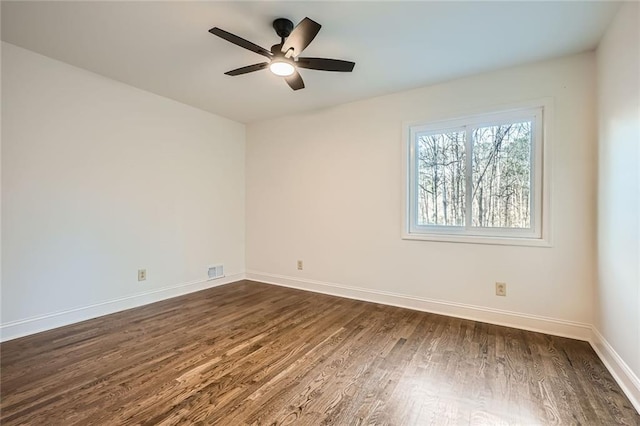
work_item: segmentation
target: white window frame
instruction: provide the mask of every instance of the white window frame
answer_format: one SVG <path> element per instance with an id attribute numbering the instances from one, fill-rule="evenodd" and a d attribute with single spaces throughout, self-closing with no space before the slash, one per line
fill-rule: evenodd
<path id="1" fill-rule="evenodd" d="M 432 120 L 424 120 L 404 123 L 403 152 L 403 224 L 402 239 L 488 244 L 538 246 L 543 247 L 551 247 L 550 206 L 550 141 L 550 131 L 552 120 L 552 100 L 542 99 L 488 110 L 472 112 L 461 117 L 451 118 L 444 117 Z M 489 227 L 485 228 L 471 226 L 470 208 L 468 208 L 464 227 L 437 225 L 418 225 L 417 220 L 418 215 L 417 196 L 417 168 L 416 147 L 418 135 L 424 135 L 464 130 L 466 134 L 465 148 L 466 156 L 466 197 L 465 206 L 471 206 L 472 140 L 471 134 L 473 129 L 480 126 L 495 125 L 532 119 L 532 145 L 531 162 L 532 178 L 530 214 L 531 228 L 527 229 Z"/>

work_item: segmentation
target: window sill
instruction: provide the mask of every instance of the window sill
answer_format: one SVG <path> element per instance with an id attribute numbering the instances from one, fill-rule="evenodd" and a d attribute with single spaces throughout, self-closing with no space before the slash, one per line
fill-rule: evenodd
<path id="1" fill-rule="evenodd" d="M 407 240 L 457 243 L 495 245 L 514 246 L 541 247 L 546 248 L 553 247 L 548 239 L 526 238 L 502 237 L 479 236 L 463 235 L 439 234 L 429 234 L 403 233 L 402 239 Z"/>

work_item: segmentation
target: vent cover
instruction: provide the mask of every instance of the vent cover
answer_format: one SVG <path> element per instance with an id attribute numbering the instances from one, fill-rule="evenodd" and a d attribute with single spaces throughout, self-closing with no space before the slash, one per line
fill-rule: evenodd
<path id="1" fill-rule="evenodd" d="M 213 279 L 220 278 L 224 276 L 224 269 L 223 265 L 215 265 L 217 266 L 213 266 L 209 267 L 208 272 L 208 277 L 209 279 Z"/>

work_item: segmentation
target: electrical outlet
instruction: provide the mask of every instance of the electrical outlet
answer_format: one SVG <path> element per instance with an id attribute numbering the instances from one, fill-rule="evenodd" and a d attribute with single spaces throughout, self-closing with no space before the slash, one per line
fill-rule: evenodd
<path id="1" fill-rule="evenodd" d="M 506 296 L 506 295 L 507 287 L 506 289 L 507 284 L 503 282 L 496 282 L 495 285 L 495 292 L 497 296 Z"/>
<path id="2" fill-rule="evenodd" d="M 298 260 L 297 263 L 297 269 L 299 270 L 303 270 L 303 262 L 302 260 Z"/>
<path id="3" fill-rule="evenodd" d="M 146 270 L 147 269 L 139 269 L 138 272 L 138 281 L 142 281 L 146 280 L 147 275 Z"/>

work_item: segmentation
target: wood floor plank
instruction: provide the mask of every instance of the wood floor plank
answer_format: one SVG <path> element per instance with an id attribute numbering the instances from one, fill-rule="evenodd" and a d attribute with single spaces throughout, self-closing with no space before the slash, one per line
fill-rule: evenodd
<path id="1" fill-rule="evenodd" d="M 84 425 L 143 424 L 154 425 L 203 424 L 239 425 L 246 424 L 358 425 L 373 424 L 405 425 L 524 424 L 640 425 L 640 418 L 588 343 L 472 321 L 300 291 L 249 281 L 241 281 L 0 344 L 0 422 L 4 425 Z"/>

